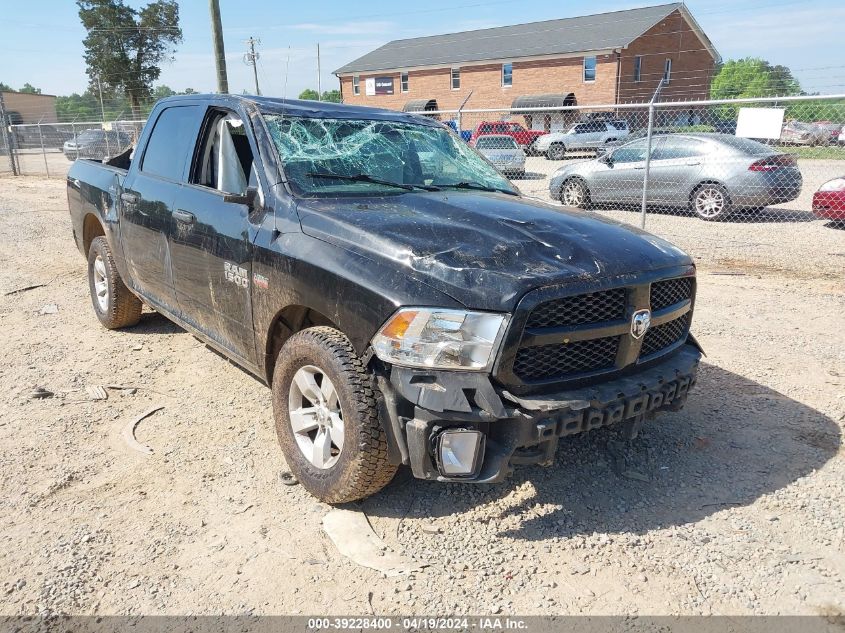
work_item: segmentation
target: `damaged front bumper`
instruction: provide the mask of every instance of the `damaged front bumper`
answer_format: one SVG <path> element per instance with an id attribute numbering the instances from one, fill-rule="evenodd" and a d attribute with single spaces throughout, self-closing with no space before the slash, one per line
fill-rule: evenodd
<path id="1" fill-rule="evenodd" d="M 590 386 L 539 396 L 518 396 L 493 386 L 488 375 L 479 373 L 436 371 L 391 367 L 388 374 L 376 377 L 382 396 L 380 402 L 382 419 L 387 432 L 392 461 L 410 466 L 415 477 L 428 480 L 492 483 L 505 479 L 517 464 L 552 465 L 559 438 L 611 425 L 626 424 L 632 429 L 661 411 L 680 411 L 695 381 L 702 352 L 692 340 L 665 360 L 635 373 Z M 452 451 L 475 452 L 455 456 Z M 456 474 L 463 466 L 464 472 Z"/>

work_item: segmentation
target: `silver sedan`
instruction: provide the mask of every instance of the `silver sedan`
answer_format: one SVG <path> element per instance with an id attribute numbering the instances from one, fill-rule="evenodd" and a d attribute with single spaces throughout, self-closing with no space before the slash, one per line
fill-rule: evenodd
<path id="1" fill-rule="evenodd" d="M 526 156 L 524 151 L 519 147 L 514 138 L 508 135 L 496 135 L 490 134 L 477 137 L 471 144 L 501 172 L 508 176 L 515 177 L 524 177 Z"/>
<path id="2" fill-rule="evenodd" d="M 652 138 L 647 202 L 651 204 L 690 208 L 703 220 L 722 219 L 735 209 L 761 209 L 768 205 L 792 201 L 800 194 L 802 179 L 794 157 L 752 140 L 721 134 L 670 134 Z M 620 146 L 598 158 L 566 165 L 554 173 L 550 181 L 550 196 L 566 205 L 585 208 L 593 204 L 608 204 L 623 205 L 639 203 L 642 197 L 648 139 L 642 138 Z"/>

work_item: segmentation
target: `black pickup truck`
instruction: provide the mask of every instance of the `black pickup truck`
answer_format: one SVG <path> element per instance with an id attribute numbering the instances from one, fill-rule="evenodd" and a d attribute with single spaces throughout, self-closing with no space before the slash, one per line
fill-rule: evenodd
<path id="1" fill-rule="evenodd" d="M 93 308 L 105 328 L 124 328 L 138 323 L 144 303 L 208 343 L 271 387 L 277 437 L 289 469 L 312 494 L 328 502 L 344 502 L 369 496 L 388 484 L 400 464 L 409 465 L 415 477 L 442 481 L 499 482 L 518 464 L 552 464 L 559 438 L 616 423 L 631 435 L 656 412 L 681 408 L 694 381 L 702 352 L 690 333 L 696 286 L 694 265 L 689 256 L 660 238 L 606 219 L 527 198 L 442 123 L 413 114 L 325 103 L 218 95 L 194 95 L 164 99 L 155 106 L 134 150 L 107 161 L 77 160 L 68 174 L 67 187 L 74 239 L 87 261 Z"/>

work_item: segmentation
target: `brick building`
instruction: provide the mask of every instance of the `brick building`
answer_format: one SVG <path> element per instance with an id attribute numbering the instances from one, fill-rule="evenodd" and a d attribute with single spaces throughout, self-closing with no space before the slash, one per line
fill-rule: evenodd
<path id="1" fill-rule="evenodd" d="M 393 41 L 335 70 L 345 103 L 411 111 L 469 108 L 507 108 L 611 104 L 648 101 L 663 76 L 668 79 L 662 99 L 706 99 L 719 54 L 682 2 L 572 18 Z M 553 116 L 525 116 L 528 125 L 538 129 L 554 127 Z"/>
<path id="2" fill-rule="evenodd" d="M 51 123 L 57 123 L 56 99 L 55 95 L 27 93 L 12 91 L 3 91 L 2 95 L 9 120 L 14 124 Z"/>

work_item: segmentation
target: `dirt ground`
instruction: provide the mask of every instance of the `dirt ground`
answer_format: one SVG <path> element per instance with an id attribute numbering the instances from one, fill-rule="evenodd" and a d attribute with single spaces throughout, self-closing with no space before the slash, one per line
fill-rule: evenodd
<path id="1" fill-rule="evenodd" d="M 268 389 L 161 316 L 149 312 L 135 329 L 112 333 L 100 327 L 90 306 L 84 262 L 72 242 L 62 180 L 0 177 L 0 351 L 0 614 L 70 613 L 77 614 L 583 614 L 824 614 L 845 612 L 845 461 L 841 443 L 845 417 L 845 234 L 835 231 L 813 256 L 828 263 L 823 274 L 773 268 L 762 258 L 726 263 L 699 257 L 700 287 L 693 330 L 708 354 L 686 410 L 654 420 L 631 445 L 607 429 L 561 443 L 554 468 L 521 468 L 510 481 L 489 487 L 423 483 L 401 471 L 387 490 L 353 507 L 366 513 L 376 532 L 397 552 L 428 562 L 428 567 L 407 577 L 389 578 L 344 559 L 321 530 L 321 519 L 330 509 L 297 486 L 282 486 L 278 474 L 286 469 L 273 432 Z M 127 422 L 154 406 L 164 407 L 137 425 L 137 439 L 154 450 L 149 456 L 130 449 L 120 435 Z M 110 385 L 107 400 L 89 400 L 85 387 Z M 48 399 L 30 398 L 36 385 L 56 394 Z M 703 241 L 712 223 L 690 223 Z M 33 284 L 47 285 L 15 294 L 7 293 Z"/>

